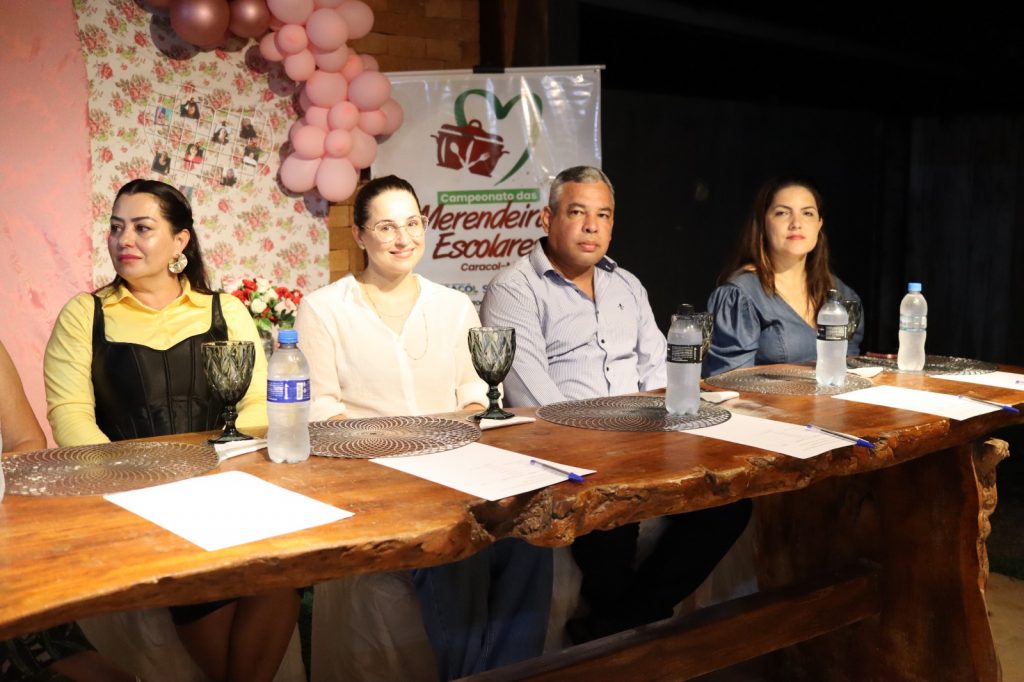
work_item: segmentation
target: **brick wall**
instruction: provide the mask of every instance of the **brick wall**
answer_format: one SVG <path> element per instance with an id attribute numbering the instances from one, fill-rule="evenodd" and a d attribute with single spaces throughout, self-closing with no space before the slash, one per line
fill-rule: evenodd
<path id="1" fill-rule="evenodd" d="M 470 68 L 480 62 L 479 33 L 479 3 L 496 0 L 364 0 L 375 12 L 374 30 L 367 36 L 350 44 L 359 52 L 372 55 L 379 61 L 381 71 L 401 71 Z M 363 256 L 351 235 L 352 210 L 350 201 L 332 205 L 329 215 L 330 253 L 329 269 L 331 282 L 350 272 L 357 272 L 363 269 Z"/>

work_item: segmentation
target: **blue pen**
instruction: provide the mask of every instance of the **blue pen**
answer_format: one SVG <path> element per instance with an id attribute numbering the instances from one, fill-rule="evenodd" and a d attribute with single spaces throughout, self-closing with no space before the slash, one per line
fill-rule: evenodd
<path id="1" fill-rule="evenodd" d="M 1020 410 L 1012 405 L 1005 404 L 989 400 L 967 395 L 959 395 L 959 399 L 966 399 L 981 403 L 998 407 L 1003 410 L 1015 414 L 1019 414 Z"/>
<path id="2" fill-rule="evenodd" d="M 566 476 L 571 481 L 577 483 L 584 483 L 584 477 L 571 471 L 565 470 L 555 466 L 533 459 L 531 459 L 529 464 L 541 467 L 551 472 Z"/>
<path id="3" fill-rule="evenodd" d="M 875 449 L 875 444 L 862 438 L 828 429 L 812 424 L 807 424 L 807 429 L 828 434 L 838 438 L 843 439 L 860 446 L 871 449 Z"/>

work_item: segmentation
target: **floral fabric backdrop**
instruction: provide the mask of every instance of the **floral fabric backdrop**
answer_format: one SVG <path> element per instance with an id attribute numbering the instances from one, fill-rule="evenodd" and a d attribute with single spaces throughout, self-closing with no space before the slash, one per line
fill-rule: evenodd
<path id="1" fill-rule="evenodd" d="M 296 85 L 284 76 L 279 64 L 268 64 L 259 54 L 256 43 L 235 38 L 223 49 L 202 51 L 176 37 L 165 13 L 146 11 L 133 0 L 75 0 L 79 36 L 85 59 L 89 91 L 88 125 L 91 139 L 93 278 L 96 287 L 110 281 L 114 275 L 106 244 L 112 200 L 120 185 L 134 178 L 160 179 L 179 188 L 191 199 L 197 233 L 213 287 L 236 278 L 259 276 L 307 292 L 328 283 L 327 203 L 315 195 L 297 196 L 277 183 L 280 150 L 296 117 L 292 102 Z"/>

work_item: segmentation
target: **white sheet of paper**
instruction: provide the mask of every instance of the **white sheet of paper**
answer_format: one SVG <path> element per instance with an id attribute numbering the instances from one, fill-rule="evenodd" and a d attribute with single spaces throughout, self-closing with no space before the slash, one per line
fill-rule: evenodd
<path id="1" fill-rule="evenodd" d="M 536 418 L 523 416 L 515 416 L 506 420 L 488 419 L 483 419 L 478 423 L 481 430 L 486 430 L 503 427 L 535 422 Z"/>
<path id="2" fill-rule="evenodd" d="M 999 411 L 999 407 L 988 405 L 971 400 L 962 399 L 957 396 L 915 389 L 883 385 L 831 396 L 837 399 L 889 407 L 930 414 L 957 420 L 964 420 L 990 412 Z"/>
<path id="3" fill-rule="evenodd" d="M 594 470 L 578 468 L 478 443 L 472 443 L 456 449 L 432 454 L 404 457 L 375 458 L 370 461 L 491 501 L 533 490 L 566 481 L 567 477 L 530 464 L 532 458 L 580 475 L 593 474 Z"/>
<path id="4" fill-rule="evenodd" d="M 105 499 L 152 522 L 208 551 L 226 548 L 322 525 L 350 517 L 352 513 L 326 504 L 270 483 L 244 472 L 233 471 L 213 475 L 198 477 L 137 490 L 106 495 Z"/>
<path id="5" fill-rule="evenodd" d="M 1024 392 L 1024 374 L 999 371 L 994 372 L 977 375 L 954 375 L 948 374 L 930 375 L 934 378 L 971 384 L 984 385 L 1009 389 Z"/>
<path id="6" fill-rule="evenodd" d="M 681 431 L 683 433 L 752 446 L 798 458 L 805 459 L 839 448 L 852 446 L 850 441 L 808 429 L 804 425 L 800 425 L 744 415 L 733 412 L 731 418 L 724 423 L 704 428 Z"/>

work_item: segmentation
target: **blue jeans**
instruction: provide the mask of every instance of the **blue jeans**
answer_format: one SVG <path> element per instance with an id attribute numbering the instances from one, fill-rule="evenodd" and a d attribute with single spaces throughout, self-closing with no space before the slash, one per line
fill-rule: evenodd
<path id="1" fill-rule="evenodd" d="M 436 657 L 440 680 L 451 680 L 536 656 L 542 653 L 550 610 L 553 574 L 553 553 L 549 548 L 536 547 L 518 539 L 504 539 L 461 561 L 435 567 L 412 570 L 412 576 L 421 603 L 425 627 Z"/>

